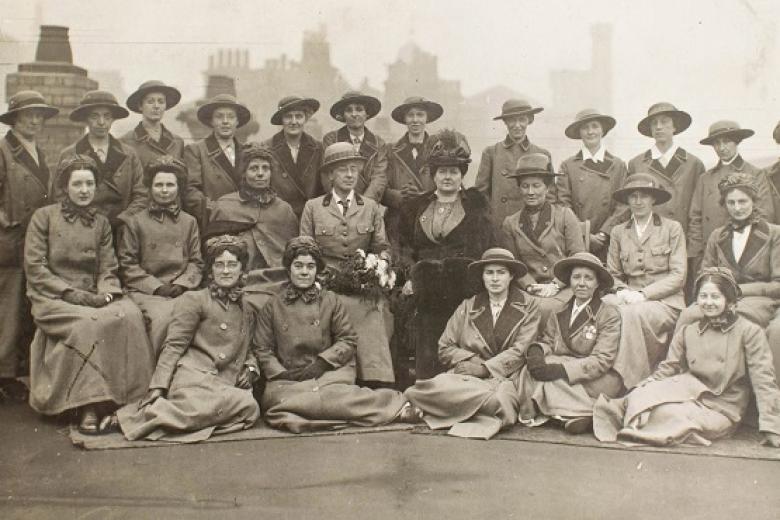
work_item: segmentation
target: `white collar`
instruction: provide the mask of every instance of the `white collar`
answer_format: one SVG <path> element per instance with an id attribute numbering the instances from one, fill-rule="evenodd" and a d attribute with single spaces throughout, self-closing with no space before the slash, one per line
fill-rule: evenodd
<path id="1" fill-rule="evenodd" d="M 659 160 L 660 163 L 662 158 L 668 163 L 674 155 L 679 147 L 676 143 L 673 143 L 671 147 L 665 152 L 661 152 L 658 148 L 656 144 L 654 143 L 650 150 L 652 159 Z"/>
<path id="2" fill-rule="evenodd" d="M 364 139 L 365 135 L 365 129 L 361 129 L 363 130 L 358 134 L 352 133 L 352 131 L 348 130 L 349 137 L 351 142 L 354 142 L 355 139 L 357 139 L 362 143 Z"/>
<path id="3" fill-rule="evenodd" d="M 721 164 L 724 165 L 729 165 L 733 163 L 737 158 L 739 155 L 739 153 L 736 153 L 730 160 L 726 161 L 720 160 Z"/>
<path id="4" fill-rule="evenodd" d="M 605 158 L 606 147 L 602 144 L 595 154 L 592 154 L 589 149 L 585 146 L 582 147 L 582 155 L 583 161 L 589 159 L 595 162 L 604 162 Z"/>
<path id="5" fill-rule="evenodd" d="M 350 190 L 350 191 L 346 198 L 343 199 L 339 197 L 335 190 L 332 190 L 332 198 L 337 202 L 342 201 L 348 204 L 352 204 L 351 203 L 354 198 L 354 190 Z"/>
<path id="6" fill-rule="evenodd" d="M 592 297 L 587 300 L 582 305 L 578 305 L 576 300 L 577 299 L 573 300 L 572 314 L 576 314 L 575 313 L 580 311 L 584 308 L 588 306 L 592 300 Z"/>
<path id="7" fill-rule="evenodd" d="M 224 150 L 228 148 L 234 148 L 234 142 L 233 138 L 225 139 L 224 139 L 217 137 L 217 141 L 220 147 Z"/>

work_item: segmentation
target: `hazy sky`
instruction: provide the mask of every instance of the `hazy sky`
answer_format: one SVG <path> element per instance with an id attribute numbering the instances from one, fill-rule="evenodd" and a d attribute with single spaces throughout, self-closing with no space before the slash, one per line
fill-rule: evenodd
<path id="1" fill-rule="evenodd" d="M 439 56 L 440 74 L 445 78 L 460 79 L 465 96 L 496 84 L 506 85 L 543 102 L 550 100 L 549 69 L 588 68 L 590 56 L 589 24 L 603 22 L 614 24 L 615 114 L 619 121 L 630 121 L 632 129 L 653 101 L 669 100 L 695 115 L 689 139 L 697 141 L 716 118 L 736 118 L 760 134 L 749 142 L 755 153 L 775 153 L 776 146 L 770 139 L 771 130 L 780 115 L 777 96 L 780 91 L 780 42 L 775 35 L 780 21 L 780 2 L 775 0 L 544 0 L 469 1 L 463 0 L 364 0 L 360 1 L 256 0 L 44 0 L 40 2 L 43 23 L 68 25 L 76 63 L 90 69 L 120 69 L 126 91 L 153 77 L 178 85 L 189 100 L 201 96 L 208 53 L 220 47 L 249 48 L 252 66 L 261 66 L 264 60 L 285 53 L 292 59 L 299 58 L 302 32 L 325 24 L 331 42 L 331 59 L 353 85 L 365 77 L 381 89 L 387 64 L 395 60 L 399 47 L 412 37 L 422 48 Z M 35 13 L 34 0 L 0 0 L 0 30 L 16 39 L 36 41 L 38 32 L 33 23 Z"/>

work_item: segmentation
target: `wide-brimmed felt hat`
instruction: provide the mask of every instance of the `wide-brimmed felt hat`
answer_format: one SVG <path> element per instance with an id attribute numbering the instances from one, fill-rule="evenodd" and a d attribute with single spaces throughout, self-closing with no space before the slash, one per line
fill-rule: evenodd
<path id="1" fill-rule="evenodd" d="M 288 96 L 281 99 L 278 104 L 277 110 L 272 116 L 270 122 L 274 125 L 282 125 L 282 117 L 285 112 L 293 110 L 308 110 L 310 115 L 315 113 L 320 107 L 320 102 L 313 98 L 305 98 L 297 96 Z"/>
<path id="2" fill-rule="evenodd" d="M 347 105 L 352 104 L 360 104 L 365 107 L 367 115 L 367 119 L 371 119 L 379 113 L 381 109 L 381 102 L 377 98 L 362 93 L 358 91 L 348 91 L 343 95 L 341 99 L 335 102 L 330 109 L 330 115 L 338 121 L 343 122 L 345 121 L 343 113 Z"/>
<path id="3" fill-rule="evenodd" d="M 559 175 L 552 170 L 550 159 L 546 154 L 540 153 L 529 153 L 521 156 L 517 161 L 514 170 L 507 174 L 508 177 L 513 178 L 519 183 L 522 178 L 529 177 L 539 177 L 543 179 L 552 180 Z"/>
<path id="4" fill-rule="evenodd" d="M 614 279 L 596 256 L 588 252 L 578 252 L 567 258 L 557 261 L 553 267 L 553 271 L 556 278 L 568 285 L 570 283 L 571 273 L 575 267 L 586 267 L 594 271 L 599 282 L 599 289 L 604 290 L 610 289 L 614 284 Z"/>
<path id="5" fill-rule="evenodd" d="M 525 264 L 515 259 L 514 255 L 509 250 L 498 247 L 494 247 L 486 250 L 482 255 L 480 260 L 471 262 L 468 266 L 468 272 L 469 276 L 475 279 L 479 276 L 481 276 L 481 272 L 484 267 L 489 264 L 497 264 L 505 266 L 509 268 L 515 278 L 523 277 L 527 272 L 527 268 Z"/>
<path id="6" fill-rule="evenodd" d="M 692 118 L 688 113 L 678 109 L 673 104 L 666 102 L 659 102 L 651 106 L 648 110 L 647 116 L 640 121 L 637 126 L 639 132 L 648 137 L 652 137 L 650 123 L 652 118 L 659 115 L 667 115 L 673 119 L 675 128 L 674 135 L 679 134 L 688 128 L 692 122 Z"/>
<path id="7" fill-rule="evenodd" d="M 752 136 L 756 133 L 750 129 L 742 129 L 737 122 L 728 120 L 722 120 L 714 123 L 709 127 L 708 136 L 700 141 L 700 144 L 707 145 L 713 145 L 718 138 L 728 138 L 738 143 L 747 138 Z"/>
<path id="8" fill-rule="evenodd" d="M 231 108 L 235 110 L 237 115 L 239 128 L 243 126 L 249 122 L 251 118 L 251 112 L 246 106 L 237 101 L 235 97 L 229 94 L 218 94 L 197 109 L 197 117 L 200 122 L 207 126 L 211 127 L 211 123 L 213 112 L 219 108 Z"/>
<path id="9" fill-rule="evenodd" d="M 141 113 L 141 105 L 145 96 L 150 93 L 157 92 L 161 93 L 165 96 L 166 102 L 166 111 L 178 104 L 181 98 L 181 94 L 179 90 L 158 80 L 151 80 L 143 83 L 127 98 L 126 103 L 127 107 L 132 111 L 137 113 Z"/>
<path id="10" fill-rule="evenodd" d="M 0 122 L 9 125 L 13 125 L 17 114 L 23 110 L 36 108 L 42 110 L 45 120 L 57 115 L 60 111 L 46 102 L 42 94 L 33 90 L 25 90 L 15 93 L 9 100 L 8 110 L 0 116 Z"/>
<path id="11" fill-rule="evenodd" d="M 331 166 L 337 163 L 349 160 L 358 160 L 366 163 L 367 159 L 359 153 L 359 149 L 352 144 L 347 142 L 337 142 L 330 145 L 324 150 L 321 168 Z"/>
<path id="12" fill-rule="evenodd" d="M 108 108 L 111 112 L 114 119 L 122 119 L 129 116 L 128 110 L 120 106 L 115 96 L 111 92 L 100 90 L 87 91 L 80 101 L 78 106 L 70 113 L 69 119 L 76 122 L 84 122 L 87 118 L 92 110 L 98 108 Z"/>
<path id="13" fill-rule="evenodd" d="M 565 134 L 568 138 L 579 140 L 581 137 L 579 132 L 582 125 L 591 121 L 599 121 L 603 129 L 603 135 L 606 136 L 611 129 L 616 125 L 616 121 L 613 117 L 603 114 L 596 110 L 591 108 L 590 108 L 579 111 L 576 115 L 574 121 L 565 128 Z"/>
<path id="14" fill-rule="evenodd" d="M 505 118 L 524 114 L 533 115 L 544 110 L 542 107 L 532 107 L 530 103 L 523 99 L 509 99 L 503 103 L 502 107 L 501 114 L 493 118 L 493 120 L 501 120 Z"/>
<path id="15" fill-rule="evenodd" d="M 442 105 L 419 96 L 413 96 L 405 99 L 403 103 L 392 110 L 391 115 L 392 119 L 401 124 L 405 124 L 405 116 L 408 110 L 412 108 L 419 108 L 423 110 L 427 113 L 427 123 L 431 123 L 441 117 L 444 111 Z"/>
<path id="16" fill-rule="evenodd" d="M 471 161 L 470 156 L 471 151 L 467 141 L 463 135 L 451 129 L 443 129 L 432 137 L 433 144 L 428 159 L 428 164 L 434 173 L 439 166 L 456 166 L 460 167 L 463 174 L 465 174 L 465 170 Z"/>
<path id="17" fill-rule="evenodd" d="M 613 199 L 624 204 L 628 204 L 628 196 L 635 191 L 642 191 L 651 194 L 655 199 L 655 205 L 659 205 L 669 201 L 672 197 L 672 194 L 662 187 L 651 174 L 641 172 L 629 176 L 624 183 L 623 187 L 617 190 L 613 194 Z"/>

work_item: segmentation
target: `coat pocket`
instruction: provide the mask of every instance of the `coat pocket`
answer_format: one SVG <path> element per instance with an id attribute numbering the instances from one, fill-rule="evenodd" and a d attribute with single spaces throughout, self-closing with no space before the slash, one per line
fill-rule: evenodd
<path id="1" fill-rule="evenodd" d="M 668 270 L 669 266 L 669 258 L 672 250 L 667 246 L 656 246 L 650 248 L 650 263 L 652 268 L 664 271 Z"/>

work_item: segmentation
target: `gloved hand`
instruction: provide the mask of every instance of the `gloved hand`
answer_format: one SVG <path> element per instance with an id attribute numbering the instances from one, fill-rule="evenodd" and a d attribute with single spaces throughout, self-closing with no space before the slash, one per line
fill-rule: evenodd
<path id="1" fill-rule="evenodd" d="M 175 298 L 181 295 L 186 289 L 182 286 L 174 284 L 163 284 L 154 291 L 154 294 L 160 296 L 168 298 Z"/>
<path id="2" fill-rule="evenodd" d="M 407 200 L 421 193 L 415 185 L 411 183 L 407 183 L 400 188 L 402 198 L 406 201 Z"/>
<path id="3" fill-rule="evenodd" d="M 534 368 L 529 368 L 530 373 L 536 380 L 545 382 L 552 381 L 559 379 L 566 379 L 567 375 L 563 365 L 558 363 L 554 363 L 550 364 L 544 364 L 543 366 Z"/>
<path id="4" fill-rule="evenodd" d="M 248 365 L 244 365 L 244 366 L 239 374 L 236 385 L 239 388 L 245 389 L 249 389 L 253 387 L 256 382 L 260 377 L 260 375 L 255 368 Z"/>
<path id="5" fill-rule="evenodd" d="M 321 357 L 317 357 L 316 359 L 301 371 L 299 380 L 302 381 L 310 379 L 316 379 L 322 376 L 326 372 L 332 369 L 331 365 Z"/>
<path id="6" fill-rule="evenodd" d="M 545 365 L 544 354 L 543 348 L 537 343 L 533 343 L 527 348 L 526 353 L 526 358 L 529 371 L 535 368 L 539 368 Z"/>
<path id="7" fill-rule="evenodd" d="M 68 289 L 62 296 L 63 300 L 74 305 L 89 306 L 87 307 L 99 308 L 107 305 L 106 295 L 95 294 L 90 292 L 79 289 Z"/>

